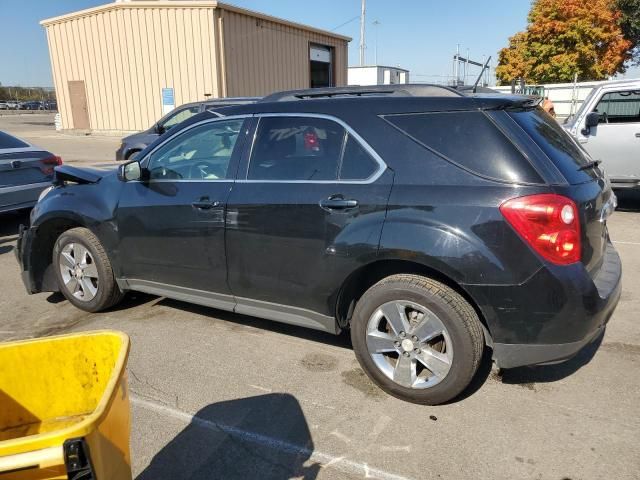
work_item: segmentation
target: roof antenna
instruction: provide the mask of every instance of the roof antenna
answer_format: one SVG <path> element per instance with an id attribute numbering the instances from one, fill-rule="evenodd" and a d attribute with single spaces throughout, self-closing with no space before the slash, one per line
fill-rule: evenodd
<path id="1" fill-rule="evenodd" d="M 477 91 L 477 86 L 483 75 L 486 69 L 488 69 L 489 62 L 490 62 L 492 57 L 490 56 L 489 56 L 483 67 L 474 84 L 472 91 L 475 94 Z"/>

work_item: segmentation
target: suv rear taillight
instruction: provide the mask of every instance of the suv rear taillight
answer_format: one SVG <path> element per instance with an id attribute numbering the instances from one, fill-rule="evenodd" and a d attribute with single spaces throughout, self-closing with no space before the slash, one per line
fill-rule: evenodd
<path id="1" fill-rule="evenodd" d="M 62 158 L 58 156 L 52 155 L 41 160 L 41 170 L 43 174 L 48 175 L 53 174 L 53 170 L 55 166 L 59 166 L 63 164 Z"/>
<path id="2" fill-rule="evenodd" d="M 554 194 L 540 194 L 511 199 L 503 203 L 500 207 L 501 213 L 520 236 L 524 238 L 531 247 L 545 259 L 555 264 L 566 265 L 580 261 L 581 257 L 581 247 L 580 224 L 576 204 L 569 198 Z"/>

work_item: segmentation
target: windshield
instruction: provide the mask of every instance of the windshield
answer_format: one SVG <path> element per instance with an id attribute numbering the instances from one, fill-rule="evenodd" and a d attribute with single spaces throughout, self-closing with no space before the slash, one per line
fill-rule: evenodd
<path id="1" fill-rule="evenodd" d="M 581 116 L 584 111 L 591 102 L 592 99 L 596 94 L 598 90 L 597 88 L 593 88 L 582 103 L 579 109 L 572 115 L 567 118 L 564 123 L 571 127 L 575 124 L 575 120 Z"/>

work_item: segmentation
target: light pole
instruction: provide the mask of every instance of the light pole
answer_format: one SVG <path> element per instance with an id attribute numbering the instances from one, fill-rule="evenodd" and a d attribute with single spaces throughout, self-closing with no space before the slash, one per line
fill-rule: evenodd
<path id="1" fill-rule="evenodd" d="M 375 28 L 375 64 L 377 67 L 378 63 L 378 26 L 382 23 L 377 20 L 373 21 L 372 23 Z"/>
<path id="2" fill-rule="evenodd" d="M 361 13 L 360 36 L 360 66 L 365 66 L 365 31 L 366 9 L 366 0 L 362 0 L 361 7 Z"/>

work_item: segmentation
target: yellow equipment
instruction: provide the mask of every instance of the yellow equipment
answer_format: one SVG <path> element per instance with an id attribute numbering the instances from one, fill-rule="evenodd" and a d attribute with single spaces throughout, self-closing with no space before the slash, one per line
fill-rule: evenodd
<path id="1" fill-rule="evenodd" d="M 123 333 L 111 331 L 98 331 L 0 344 L 0 480 L 80 479 L 85 480 L 131 480 L 129 443 L 130 425 L 130 411 L 126 369 L 129 351 L 129 337 Z"/>

